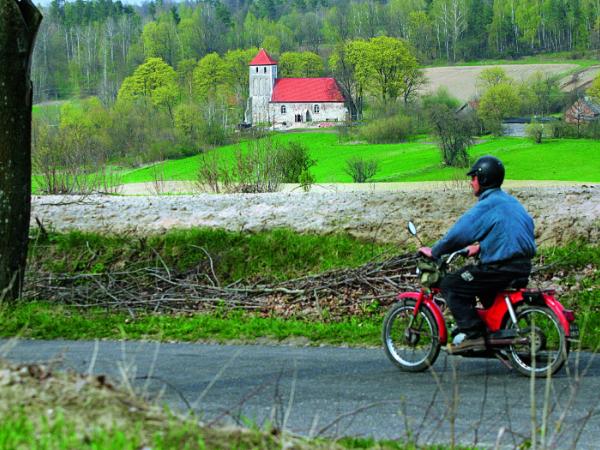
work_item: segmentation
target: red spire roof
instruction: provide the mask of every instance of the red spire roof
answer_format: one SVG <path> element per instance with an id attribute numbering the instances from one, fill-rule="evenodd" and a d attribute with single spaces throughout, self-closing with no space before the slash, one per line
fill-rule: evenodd
<path id="1" fill-rule="evenodd" d="M 260 49 L 259 53 L 258 53 L 250 63 L 249 65 L 251 66 L 262 65 L 276 65 L 277 63 L 264 49 Z"/>
<path id="2" fill-rule="evenodd" d="M 277 103 L 286 102 L 344 102 L 344 97 L 334 78 L 282 78 L 276 80 L 273 90 L 271 102 Z"/>

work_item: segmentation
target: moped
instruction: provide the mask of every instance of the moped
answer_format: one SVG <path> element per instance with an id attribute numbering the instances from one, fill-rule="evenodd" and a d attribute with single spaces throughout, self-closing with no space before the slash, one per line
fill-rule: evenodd
<path id="1" fill-rule="evenodd" d="M 477 312 L 487 327 L 486 350 L 460 353 L 463 357 L 497 358 L 508 367 L 512 367 L 525 376 L 543 377 L 555 373 L 562 368 L 568 358 L 571 343 L 578 340 L 579 332 L 573 311 L 564 308 L 558 300 L 554 290 L 527 289 L 528 278 L 519 278 L 489 301 L 477 304 Z M 402 370 L 412 372 L 424 371 L 434 364 L 441 349 L 449 340 L 446 319 L 452 317 L 445 301 L 441 296 L 439 283 L 450 265 L 457 257 L 469 255 L 466 248 L 444 256 L 437 261 L 427 260 L 417 264 L 417 273 L 422 286 L 418 292 L 403 292 L 398 294 L 397 301 L 386 314 L 383 324 L 382 337 L 384 350 L 389 359 Z M 408 227 L 410 233 L 417 236 L 415 224 L 410 221 Z M 455 339 L 461 339 L 459 334 Z"/>

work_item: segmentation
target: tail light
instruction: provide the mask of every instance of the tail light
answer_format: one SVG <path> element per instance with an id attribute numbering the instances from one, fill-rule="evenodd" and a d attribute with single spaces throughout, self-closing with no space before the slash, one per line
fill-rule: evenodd
<path id="1" fill-rule="evenodd" d="M 563 313 L 565 317 L 569 323 L 575 321 L 575 316 L 574 311 L 565 309 L 564 311 L 563 309 Z"/>

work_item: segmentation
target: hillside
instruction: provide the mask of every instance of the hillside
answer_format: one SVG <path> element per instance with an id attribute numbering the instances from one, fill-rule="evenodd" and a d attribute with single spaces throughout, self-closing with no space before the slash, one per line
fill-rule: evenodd
<path id="1" fill-rule="evenodd" d="M 471 99 L 478 95 L 477 78 L 481 71 L 493 67 L 500 67 L 504 69 L 508 76 L 519 82 L 527 80 L 532 75 L 537 72 L 541 72 L 547 75 L 561 75 L 560 85 L 564 91 L 569 92 L 587 86 L 600 72 L 600 65 L 581 68 L 576 64 L 562 63 L 564 64 L 520 64 L 465 66 L 454 66 L 426 68 L 425 73 L 428 83 L 423 92 L 432 92 L 441 87 L 446 87 L 452 95 L 463 101 Z"/>

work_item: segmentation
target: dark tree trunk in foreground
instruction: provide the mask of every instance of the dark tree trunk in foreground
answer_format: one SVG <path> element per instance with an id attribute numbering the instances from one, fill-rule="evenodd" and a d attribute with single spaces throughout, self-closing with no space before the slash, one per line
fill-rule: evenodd
<path id="1" fill-rule="evenodd" d="M 31 58 L 36 34 L 43 16 L 30 0 L 0 0 L 0 300 L 13 300 L 19 297 L 22 285 L 27 254 L 31 199 L 31 131 L 32 91 L 30 77 Z"/>

